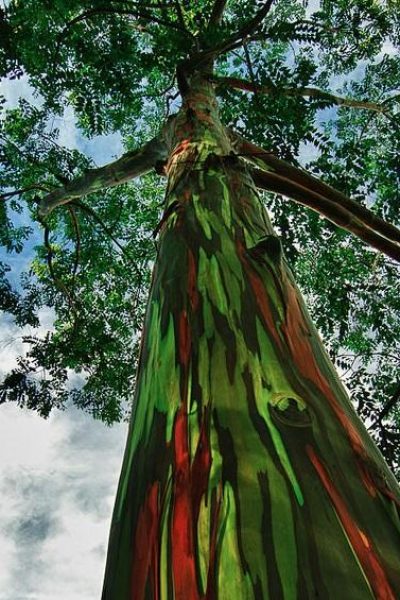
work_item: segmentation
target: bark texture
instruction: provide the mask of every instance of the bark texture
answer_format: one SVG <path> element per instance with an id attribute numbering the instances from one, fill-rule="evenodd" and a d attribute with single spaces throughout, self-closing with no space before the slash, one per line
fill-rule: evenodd
<path id="1" fill-rule="evenodd" d="M 170 150 L 165 216 L 160 227 L 159 259 L 155 269 L 142 344 L 136 396 L 111 531 L 103 600 L 293 600 L 297 599 L 394 600 L 400 597 L 400 547 L 399 492 L 397 484 L 355 413 L 311 323 L 283 257 L 281 247 L 262 208 L 255 187 L 244 162 L 232 154 L 231 144 L 220 121 L 211 84 L 195 77 L 179 114 L 171 123 L 168 142 Z"/>

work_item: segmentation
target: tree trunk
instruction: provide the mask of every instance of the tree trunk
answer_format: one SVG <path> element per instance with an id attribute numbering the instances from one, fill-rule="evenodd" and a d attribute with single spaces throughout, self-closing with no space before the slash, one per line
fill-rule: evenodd
<path id="1" fill-rule="evenodd" d="M 399 491 L 395 481 L 351 405 L 303 305 L 246 166 L 231 153 L 231 145 L 219 118 L 211 85 L 195 76 L 180 113 L 170 124 L 167 198 L 142 344 L 136 395 L 110 537 L 103 600 L 174 600 L 297 599 L 394 600 L 400 597 L 400 548 Z"/>

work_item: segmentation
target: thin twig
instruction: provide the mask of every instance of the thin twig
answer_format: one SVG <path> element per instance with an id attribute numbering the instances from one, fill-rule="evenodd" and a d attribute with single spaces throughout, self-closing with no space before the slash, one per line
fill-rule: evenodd
<path id="1" fill-rule="evenodd" d="M 226 52 L 231 51 L 242 45 L 242 40 L 252 34 L 262 22 L 267 15 L 271 8 L 274 0 L 266 0 L 264 6 L 257 12 L 255 16 L 246 23 L 239 30 L 224 41 L 219 45 L 213 48 L 204 50 L 195 54 L 186 62 L 185 66 L 190 70 Z"/>
<path id="2" fill-rule="evenodd" d="M 135 262 L 129 254 L 124 246 L 115 237 L 110 229 L 104 222 L 98 214 L 90 207 L 80 201 L 75 201 L 70 204 L 81 209 L 88 214 L 100 225 L 103 230 L 118 248 L 126 259 L 133 265 L 138 275 L 141 276 L 140 270 L 138 268 Z"/>
<path id="3" fill-rule="evenodd" d="M 189 33 L 186 26 L 183 14 L 182 8 L 180 4 L 179 0 L 174 0 L 174 4 L 178 18 L 178 20 L 182 29 L 183 29 Z"/>
<path id="4" fill-rule="evenodd" d="M 379 413 L 377 419 L 370 425 L 369 429 L 374 428 L 377 424 L 381 424 L 382 421 L 389 413 L 395 406 L 400 399 L 400 383 L 395 391 L 393 395 L 386 403 L 383 408 Z"/>
<path id="5" fill-rule="evenodd" d="M 43 191 L 47 193 L 51 190 L 51 188 L 43 185 L 41 184 L 32 184 L 31 186 L 10 192 L 6 192 L 2 194 L 0 194 L 0 200 L 7 200 L 12 197 L 21 195 L 24 193 L 35 190 Z"/>
<path id="6" fill-rule="evenodd" d="M 49 272 L 54 283 L 56 287 L 60 291 L 67 297 L 69 309 L 73 310 L 74 314 L 76 314 L 76 311 L 74 299 L 64 282 L 57 277 L 54 270 L 52 258 L 53 258 L 53 249 L 52 249 L 49 237 L 50 237 L 50 230 L 48 226 L 45 226 L 44 231 L 44 244 L 47 250 L 47 254 L 46 258 Z"/>

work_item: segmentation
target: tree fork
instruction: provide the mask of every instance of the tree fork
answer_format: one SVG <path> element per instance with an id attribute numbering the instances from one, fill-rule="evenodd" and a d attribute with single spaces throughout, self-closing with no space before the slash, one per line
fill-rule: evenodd
<path id="1" fill-rule="evenodd" d="M 371 211 L 317 178 L 277 157 L 272 153 L 265 150 L 246 140 L 238 134 L 230 130 L 230 136 L 235 146 L 236 152 L 265 171 L 275 173 L 287 182 L 287 186 L 299 186 L 312 193 L 316 194 L 352 214 L 368 227 L 396 244 L 400 244 L 400 230 Z M 277 185 L 279 179 L 275 178 Z"/>
<path id="2" fill-rule="evenodd" d="M 158 261 L 154 273 L 144 330 L 134 406 L 110 536 L 103 600 L 298 599 L 329 598 L 395 600 L 400 594 L 400 553 L 399 487 L 356 414 L 309 319 L 244 161 L 228 157 L 233 148 L 219 117 L 211 84 L 199 74 L 193 75 L 181 109 L 165 136 L 169 152 L 165 219 L 161 225 Z"/>

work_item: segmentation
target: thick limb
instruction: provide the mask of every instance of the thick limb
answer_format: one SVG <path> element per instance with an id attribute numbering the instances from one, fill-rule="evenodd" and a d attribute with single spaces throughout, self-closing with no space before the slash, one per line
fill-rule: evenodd
<path id="1" fill-rule="evenodd" d="M 304 205 L 309 195 L 308 205 L 322 214 L 329 204 L 330 210 L 336 206 L 336 211 L 344 215 L 346 210 L 347 216 L 353 223 L 358 222 L 359 226 L 365 229 L 367 235 L 374 233 L 380 236 L 385 244 L 386 239 L 399 261 L 400 245 L 400 230 L 393 225 L 385 221 L 371 211 L 325 183 L 257 146 L 246 140 L 232 131 L 231 136 L 235 143 L 236 152 L 255 164 L 267 173 L 276 175 L 280 177 L 268 177 L 256 172 L 257 184 L 261 187 L 284 194 L 298 201 L 302 198 Z M 372 244 L 369 239 L 368 243 Z"/>
<path id="2" fill-rule="evenodd" d="M 365 222 L 356 216 L 352 212 L 336 203 L 324 196 L 286 178 L 275 173 L 263 171 L 259 169 L 252 169 L 251 173 L 256 186 L 262 189 L 284 195 L 293 200 L 312 209 L 340 227 L 350 232 L 372 247 L 385 254 L 400 263 L 400 245 L 393 242 L 382 236 L 374 230 L 365 225 Z"/>
<path id="3" fill-rule="evenodd" d="M 65 204 L 99 190 L 115 186 L 142 175 L 154 169 L 160 170 L 167 159 L 167 152 L 165 144 L 161 136 L 153 139 L 138 150 L 128 152 L 115 161 L 99 168 L 89 170 L 77 178 L 69 182 L 64 186 L 56 189 L 42 198 L 39 209 L 39 214 L 44 217 L 58 206 Z"/>

